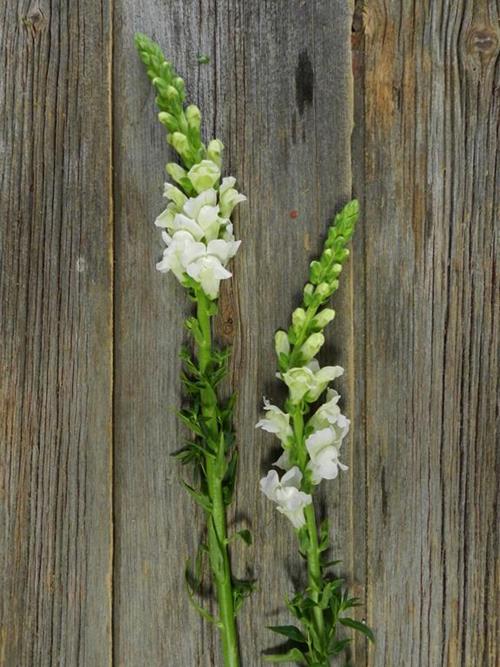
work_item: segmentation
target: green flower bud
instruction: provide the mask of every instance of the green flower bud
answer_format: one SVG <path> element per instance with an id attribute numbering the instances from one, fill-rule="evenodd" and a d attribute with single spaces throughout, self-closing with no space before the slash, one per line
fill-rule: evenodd
<path id="1" fill-rule="evenodd" d="M 319 284 L 318 284 L 313 295 L 323 300 L 330 296 L 332 292 L 330 284 L 323 282 Z"/>
<path id="2" fill-rule="evenodd" d="M 170 85 L 169 84 L 166 88 L 165 92 L 160 87 L 160 92 L 165 95 L 168 101 L 172 104 L 174 104 L 180 101 L 180 98 L 178 90 L 174 87 Z"/>
<path id="3" fill-rule="evenodd" d="M 180 132 L 175 132 L 172 134 L 168 135 L 167 139 L 176 151 L 181 155 L 186 155 L 190 149 L 190 145 L 188 140 L 186 136 Z"/>
<path id="4" fill-rule="evenodd" d="M 292 321 L 294 330 L 297 332 L 301 329 L 306 319 L 306 314 L 303 308 L 296 308 L 292 314 Z"/>
<path id="5" fill-rule="evenodd" d="M 189 105 L 185 110 L 186 117 L 189 127 L 196 130 L 200 130 L 201 120 L 201 113 L 199 108 L 195 105 Z"/>
<path id="6" fill-rule="evenodd" d="M 228 188 L 223 191 L 220 195 L 219 199 L 220 215 L 225 218 L 229 218 L 234 208 L 237 204 L 241 202 L 246 201 L 246 197 L 233 188 Z"/>
<path id="7" fill-rule="evenodd" d="M 164 196 L 171 200 L 176 206 L 179 210 L 183 207 L 187 200 L 186 195 L 180 190 L 170 183 L 166 183 L 165 186 Z"/>
<path id="8" fill-rule="evenodd" d="M 179 129 L 177 120 L 173 115 L 167 112 L 159 112 L 158 117 L 159 121 L 172 133 Z"/>
<path id="9" fill-rule="evenodd" d="M 166 166 L 166 170 L 167 172 L 175 182 L 179 183 L 187 177 L 187 173 L 185 169 L 182 168 L 179 164 L 175 163 L 168 163 Z"/>
<path id="10" fill-rule="evenodd" d="M 313 358 L 315 357 L 324 343 L 325 339 L 322 333 L 314 333 L 309 336 L 302 346 L 300 350 L 303 358 L 305 362 L 309 362 Z"/>
<path id="11" fill-rule="evenodd" d="M 309 280 L 314 284 L 318 284 L 322 278 L 323 269 L 320 262 L 316 260 L 311 262 L 310 267 Z"/>
<path id="12" fill-rule="evenodd" d="M 224 146 L 221 141 L 217 139 L 214 139 L 209 142 L 207 149 L 207 157 L 211 160 L 220 168 L 222 161 L 221 157 Z"/>
<path id="13" fill-rule="evenodd" d="M 184 99 L 185 95 L 185 83 L 183 79 L 181 77 L 177 76 L 172 81 L 173 85 L 181 98 Z"/>
<path id="14" fill-rule="evenodd" d="M 288 338 L 288 336 L 286 332 L 282 330 L 278 330 L 275 335 L 275 350 L 278 357 L 282 354 L 288 355 L 290 351 L 290 344 Z"/>
<path id="15" fill-rule="evenodd" d="M 312 284 L 308 283 L 307 283 L 304 288 L 303 292 L 305 305 L 307 306 L 311 305 L 314 288 Z"/>
<path id="16" fill-rule="evenodd" d="M 318 327 L 316 328 L 322 329 L 326 327 L 328 323 L 334 319 L 335 315 L 335 310 L 328 308 L 326 308 L 321 311 L 314 317 L 312 322 L 313 326 Z"/>
<path id="17" fill-rule="evenodd" d="M 220 177 L 220 171 L 218 166 L 212 160 L 202 160 L 201 162 L 193 166 L 188 173 L 188 177 L 192 184 L 195 190 L 199 193 L 212 187 L 216 184 Z"/>

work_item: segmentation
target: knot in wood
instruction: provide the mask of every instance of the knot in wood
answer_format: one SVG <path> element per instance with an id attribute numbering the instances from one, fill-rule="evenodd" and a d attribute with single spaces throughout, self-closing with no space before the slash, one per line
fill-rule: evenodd
<path id="1" fill-rule="evenodd" d="M 467 39 L 467 52 L 470 57 L 479 57 L 483 63 L 491 60 L 499 52 L 499 38 L 497 32 L 490 26 L 477 26 L 470 29 Z"/>
<path id="2" fill-rule="evenodd" d="M 39 33 L 41 33 L 47 22 L 44 13 L 37 3 L 36 5 L 32 6 L 25 17 L 22 19 L 23 23 L 26 28 L 35 38 Z"/>

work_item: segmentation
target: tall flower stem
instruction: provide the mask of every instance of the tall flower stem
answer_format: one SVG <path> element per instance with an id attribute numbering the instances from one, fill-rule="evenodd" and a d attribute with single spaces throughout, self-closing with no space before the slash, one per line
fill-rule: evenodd
<path id="1" fill-rule="evenodd" d="M 313 502 L 304 508 L 304 512 L 308 535 L 308 544 L 306 552 L 308 579 L 309 588 L 311 589 L 311 597 L 315 602 L 319 602 L 319 594 L 322 588 L 322 577 L 318 533 L 315 512 Z M 297 453 L 299 457 L 299 466 L 303 473 L 305 472 L 306 462 L 307 457 L 304 442 L 304 415 L 302 406 L 299 406 L 293 415 L 293 424 L 294 436 L 297 448 Z M 324 622 L 323 611 L 316 605 L 313 610 L 314 614 L 315 624 L 318 637 L 324 637 Z M 309 492 L 309 488 L 304 489 Z"/>
<path id="2" fill-rule="evenodd" d="M 322 589 L 322 577 L 317 525 L 315 515 L 314 504 L 310 503 L 304 510 L 305 519 L 308 531 L 309 543 L 306 556 L 307 556 L 308 584 L 311 590 L 312 599 L 317 603 L 319 600 L 319 594 Z M 318 637 L 322 638 L 325 633 L 323 611 L 319 606 L 314 606 L 314 618 Z"/>
<path id="3" fill-rule="evenodd" d="M 228 546 L 227 525 L 223 489 L 223 482 L 226 466 L 224 440 L 219 437 L 216 409 L 217 398 L 212 387 L 207 382 L 201 393 L 201 407 L 208 431 L 214 440 L 218 441 L 218 449 L 215 457 L 206 454 L 205 461 L 207 485 L 212 511 L 207 512 L 208 534 L 208 550 L 210 565 L 214 578 L 219 611 L 219 626 L 221 631 L 224 661 L 225 667 L 238 667 L 239 663 L 238 641 L 236 627 L 232 578 Z M 212 358 L 212 339 L 208 299 L 201 289 L 197 292 L 197 318 L 202 336 L 198 348 L 199 369 L 202 376 L 206 374 Z"/>

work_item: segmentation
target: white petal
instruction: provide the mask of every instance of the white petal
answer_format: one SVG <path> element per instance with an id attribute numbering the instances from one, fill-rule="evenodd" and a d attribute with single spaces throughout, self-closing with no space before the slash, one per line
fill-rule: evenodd
<path id="1" fill-rule="evenodd" d="M 228 189 L 233 187 L 236 183 L 236 179 L 233 177 L 226 177 L 222 179 L 221 184 L 219 188 L 219 193 L 222 194 Z"/>
<path id="2" fill-rule="evenodd" d="M 279 485 L 279 478 L 278 473 L 274 470 L 270 470 L 266 476 L 260 480 L 260 488 L 263 493 L 271 500 L 276 501 L 276 490 Z"/>
<path id="3" fill-rule="evenodd" d="M 184 205 L 183 210 L 187 215 L 193 219 L 197 218 L 201 208 L 208 205 L 212 206 L 217 203 L 217 192 L 212 188 L 203 191 L 196 197 L 188 199 Z"/>
<path id="4" fill-rule="evenodd" d="M 293 466 L 289 471 L 284 474 L 282 478 L 281 483 L 283 487 L 289 486 L 290 487 L 294 487 L 299 490 L 303 475 L 301 471 L 297 466 Z"/>

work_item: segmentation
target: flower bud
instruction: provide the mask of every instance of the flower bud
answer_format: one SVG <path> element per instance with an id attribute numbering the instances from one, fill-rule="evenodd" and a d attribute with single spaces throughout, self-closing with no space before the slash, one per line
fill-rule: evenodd
<path id="1" fill-rule="evenodd" d="M 168 85 L 165 90 L 165 91 L 161 88 L 160 87 L 160 92 L 165 95 L 165 96 L 170 103 L 175 103 L 179 101 L 179 93 L 176 88 L 170 85 Z"/>
<path id="2" fill-rule="evenodd" d="M 172 134 L 168 135 L 167 139 L 173 147 L 180 155 L 184 155 L 189 152 L 190 146 L 189 142 L 186 136 L 180 132 L 175 132 Z"/>
<path id="3" fill-rule="evenodd" d="M 188 177 L 192 184 L 195 190 L 199 193 L 212 187 L 216 184 L 220 177 L 220 171 L 218 166 L 212 160 L 202 160 L 201 162 L 193 166 L 188 173 Z"/>
<path id="4" fill-rule="evenodd" d="M 316 315 L 313 319 L 313 325 L 318 328 L 321 329 L 325 328 L 329 322 L 333 320 L 335 316 L 335 312 L 333 309 L 325 308 Z"/>
<path id="5" fill-rule="evenodd" d="M 323 282 L 319 284 L 318 284 L 315 290 L 314 295 L 322 300 L 327 298 L 330 296 L 331 292 L 331 288 L 329 284 L 324 282 Z"/>
<path id="6" fill-rule="evenodd" d="M 307 306 L 311 305 L 314 288 L 312 284 L 308 283 L 307 283 L 304 288 L 303 292 L 305 305 Z"/>
<path id="7" fill-rule="evenodd" d="M 186 117 L 189 127 L 196 130 L 200 130 L 201 120 L 201 113 L 199 108 L 195 105 L 189 105 L 185 110 Z"/>
<path id="8" fill-rule="evenodd" d="M 175 117 L 171 114 L 167 112 L 159 112 L 158 117 L 159 121 L 172 133 L 178 130 L 178 123 Z"/>
<path id="9" fill-rule="evenodd" d="M 214 162 L 220 168 L 222 160 L 221 159 L 222 151 L 224 147 L 221 141 L 217 139 L 214 139 L 209 142 L 207 149 L 207 154 L 208 158 Z"/>
<path id="10" fill-rule="evenodd" d="M 321 279 L 323 271 L 322 267 L 319 261 L 315 260 L 311 262 L 310 267 L 309 279 L 313 284 L 317 284 Z"/>
<path id="11" fill-rule="evenodd" d="M 278 357 L 282 354 L 288 355 L 290 351 L 290 344 L 288 338 L 288 336 L 286 332 L 282 330 L 278 330 L 275 335 L 275 350 Z"/>
<path id="12" fill-rule="evenodd" d="M 229 218 L 234 208 L 237 204 L 241 202 L 246 201 L 246 197 L 233 188 L 229 188 L 224 190 L 220 195 L 219 200 L 220 211 L 220 215 L 225 218 Z"/>
<path id="13" fill-rule="evenodd" d="M 180 190 L 170 183 L 165 184 L 164 196 L 174 202 L 178 209 L 182 209 L 188 198 Z"/>
<path id="14" fill-rule="evenodd" d="M 179 183 L 180 182 L 187 177 L 187 172 L 179 164 L 175 163 L 168 163 L 166 166 L 166 170 L 173 180 Z"/>
<path id="15" fill-rule="evenodd" d="M 302 355 L 305 362 L 309 362 L 313 358 L 315 357 L 324 343 L 325 340 L 323 334 L 318 332 L 310 335 L 302 346 L 300 351 Z"/>
<path id="16" fill-rule="evenodd" d="M 181 98 L 184 99 L 185 93 L 185 85 L 184 81 L 181 77 L 177 76 L 179 77 L 174 78 L 172 82 L 176 90 Z"/>
<path id="17" fill-rule="evenodd" d="M 297 332 L 300 330 L 304 323 L 306 318 L 306 314 L 303 308 L 296 308 L 292 314 L 292 321 L 294 330 Z"/>

